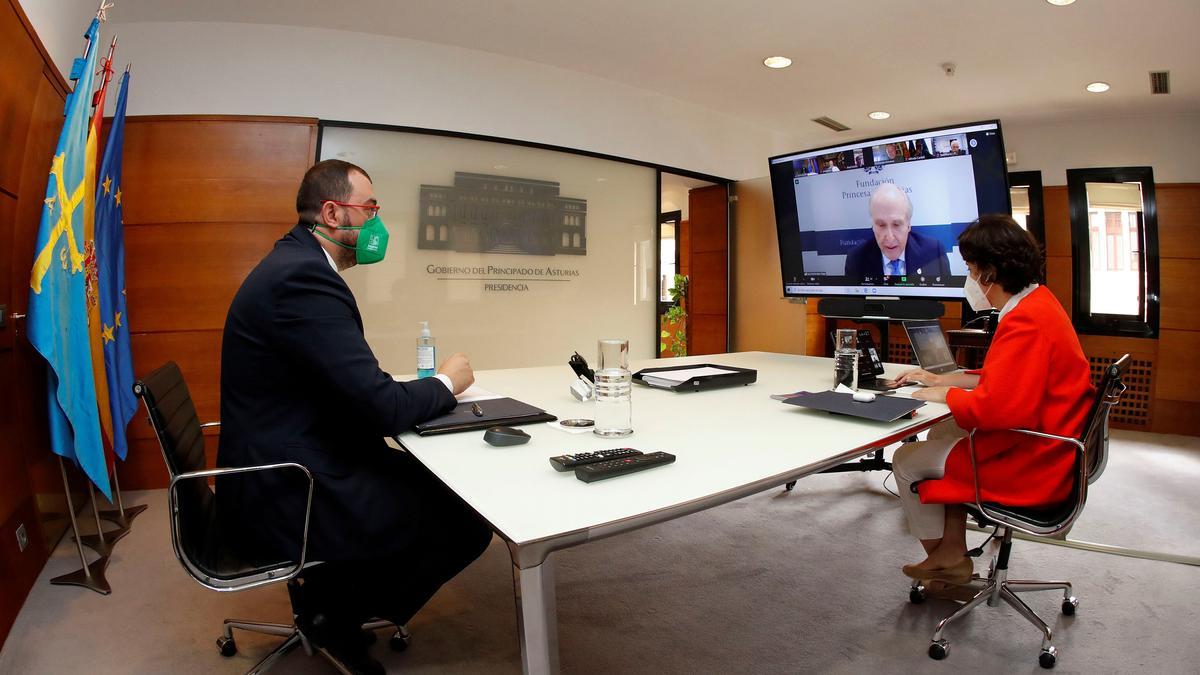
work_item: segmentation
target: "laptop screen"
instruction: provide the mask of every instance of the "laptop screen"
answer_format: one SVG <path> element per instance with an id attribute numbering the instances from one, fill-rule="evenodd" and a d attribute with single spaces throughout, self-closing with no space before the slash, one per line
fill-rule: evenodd
<path id="1" fill-rule="evenodd" d="M 957 364 L 944 336 L 939 321 L 907 321 L 904 325 L 916 358 L 921 368 L 932 373 L 943 373 L 957 369 Z"/>

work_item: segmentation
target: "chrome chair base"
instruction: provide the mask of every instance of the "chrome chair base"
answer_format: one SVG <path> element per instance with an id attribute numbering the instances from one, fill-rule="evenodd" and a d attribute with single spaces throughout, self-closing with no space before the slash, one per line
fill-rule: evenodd
<path id="1" fill-rule="evenodd" d="M 237 653 L 237 646 L 232 633 L 234 628 L 245 631 L 288 638 L 247 671 L 247 675 L 258 675 L 266 672 L 284 657 L 298 647 L 302 647 L 309 656 L 317 654 L 326 660 L 341 673 L 350 675 L 351 670 L 336 657 L 324 648 L 314 646 L 299 628 L 294 624 L 284 624 L 233 619 L 225 619 L 223 627 L 223 635 L 215 641 L 222 656 L 231 657 Z M 389 640 L 390 647 L 395 651 L 404 651 L 411 644 L 412 636 L 404 626 L 396 626 L 396 630 Z M 380 620 L 363 624 L 363 630 L 367 632 L 394 625 L 390 622 Z"/>
<path id="2" fill-rule="evenodd" d="M 989 606 L 996 607 L 1002 601 L 1013 608 L 1037 628 L 1043 636 L 1038 663 L 1044 668 L 1053 668 L 1057 659 L 1057 650 L 1052 643 L 1052 630 L 1017 594 L 1027 592 L 1058 590 L 1063 591 L 1062 614 L 1069 616 L 1074 615 L 1079 602 L 1072 592 L 1072 584 L 1066 581 L 1006 580 L 1007 569 L 997 569 L 994 561 L 987 577 L 974 576 L 963 588 L 975 591 L 974 595 L 938 623 L 935 629 L 928 652 L 931 659 L 942 660 L 948 656 L 950 643 L 943 637 L 943 633 L 949 624 L 964 616 L 985 601 Z M 909 592 L 910 601 L 916 604 L 924 602 L 927 590 L 920 580 L 914 580 Z"/>

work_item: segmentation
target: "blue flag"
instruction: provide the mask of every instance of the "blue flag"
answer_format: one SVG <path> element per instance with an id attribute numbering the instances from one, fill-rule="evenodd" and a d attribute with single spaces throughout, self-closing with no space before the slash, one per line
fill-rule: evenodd
<path id="1" fill-rule="evenodd" d="M 52 163 L 35 249 L 28 316 L 28 337 L 33 346 L 48 362 L 48 394 L 51 450 L 76 462 L 106 497 L 111 497 L 100 427 L 89 340 L 84 261 L 85 157 L 98 43 L 99 20 L 94 18 L 85 35 L 89 43 L 83 58 L 76 59 L 71 74 L 76 83 L 67 100 L 64 123 Z"/>
<path id="2" fill-rule="evenodd" d="M 125 256 L 122 215 L 122 151 L 129 72 L 123 74 L 118 98 L 97 180 L 95 219 L 95 243 L 102 338 L 113 430 L 112 444 L 115 454 L 123 461 L 128 451 L 125 429 L 137 410 L 137 400 L 132 390 L 134 378 L 125 290 Z"/>

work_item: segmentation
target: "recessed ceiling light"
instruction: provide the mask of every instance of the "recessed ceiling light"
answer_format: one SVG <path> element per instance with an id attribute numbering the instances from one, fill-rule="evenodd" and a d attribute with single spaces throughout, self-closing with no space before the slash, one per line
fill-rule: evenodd
<path id="1" fill-rule="evenodd" d="M 873 111 L 868 114 L 868 117 L 875 120 L 884 120 L 890 118 L 890 113 L 883 111 Z"/>
<path id="2" fill-rule="evenodd" d="M 1102 93 L 1107 91 L 1111 88 L 1106 82 L 1092 82 L 1086 86 L 1087 91 L 1094 93 Z"/>
<path id="3" fill-rule="evenodd" d="M 1045 0 L 1050 4 L 1057 6 L 1066 6 L 1074 3 L 1076 0 Z"/>
<path id="4" fill-rule="evenodd" d="M 766 67 L 776 69 L 786 68 L 792 64 L 792 59 L 782 56 L 771 56 L 763 60 L 763 63 Z"/>

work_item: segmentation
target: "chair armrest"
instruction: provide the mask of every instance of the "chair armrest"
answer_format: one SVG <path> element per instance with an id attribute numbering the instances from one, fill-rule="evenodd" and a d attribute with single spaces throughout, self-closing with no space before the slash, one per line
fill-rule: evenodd
<path id="1" fill-rule="evenodd" d="M 976 508 L 987 517 L 1017 528 L 1030 534 L 1045 536 L 1050 536 L 1060 531 L 1076 517 L 1080 509 L 1076 507 L 1074 515 L 1060 528 L 1053 532 L 1043 533 L 1034 531 L 1015 525 L 1005 518 L 998 516 L 983 505 L 980 491 L 977 460 L 974 443 L 974 435 L 980 428 L 976 427 L 968 433 L 969 449 L 969 455 L 971 462 Z M 1079 439 L 1026 429 L 1015 428 L 1003 430 L 1070 444 L 1074 446 L 1078 452 L 1081 477 L 1084 487 L 1086 487 L 1086 471 L 1084 459 L 1086 447 Z"/>
<path id="2" fill-rule="evenodd" d="M 206 480 L 210 477 L 276 470 L 296 469 L 302 472 L 308 481 L 300 557 L 294 568 L 284 576 L 278 576 L 275 571 L 267 572 L 267 578 L 249 583 L 215 586 L 197 577 L 197 581 L 211 589 L 221 591 L 244 590 L 291 579 L 297 576 L 305 565 L 307 550 L 307 539 L 309 527 L 314 486 L 313 474 L 303 465 L 291 462 L 264 465 L 220 468 L 182 473 L 171 478 L 168 494 L 169 508 L 171 515 L 171 528 L 172 544 L 181 560 L 186 561 L 179 538 L 177 518 L 179 513 L 176 495 L 178 485 L 184 481 L 200 479 Z"/>

